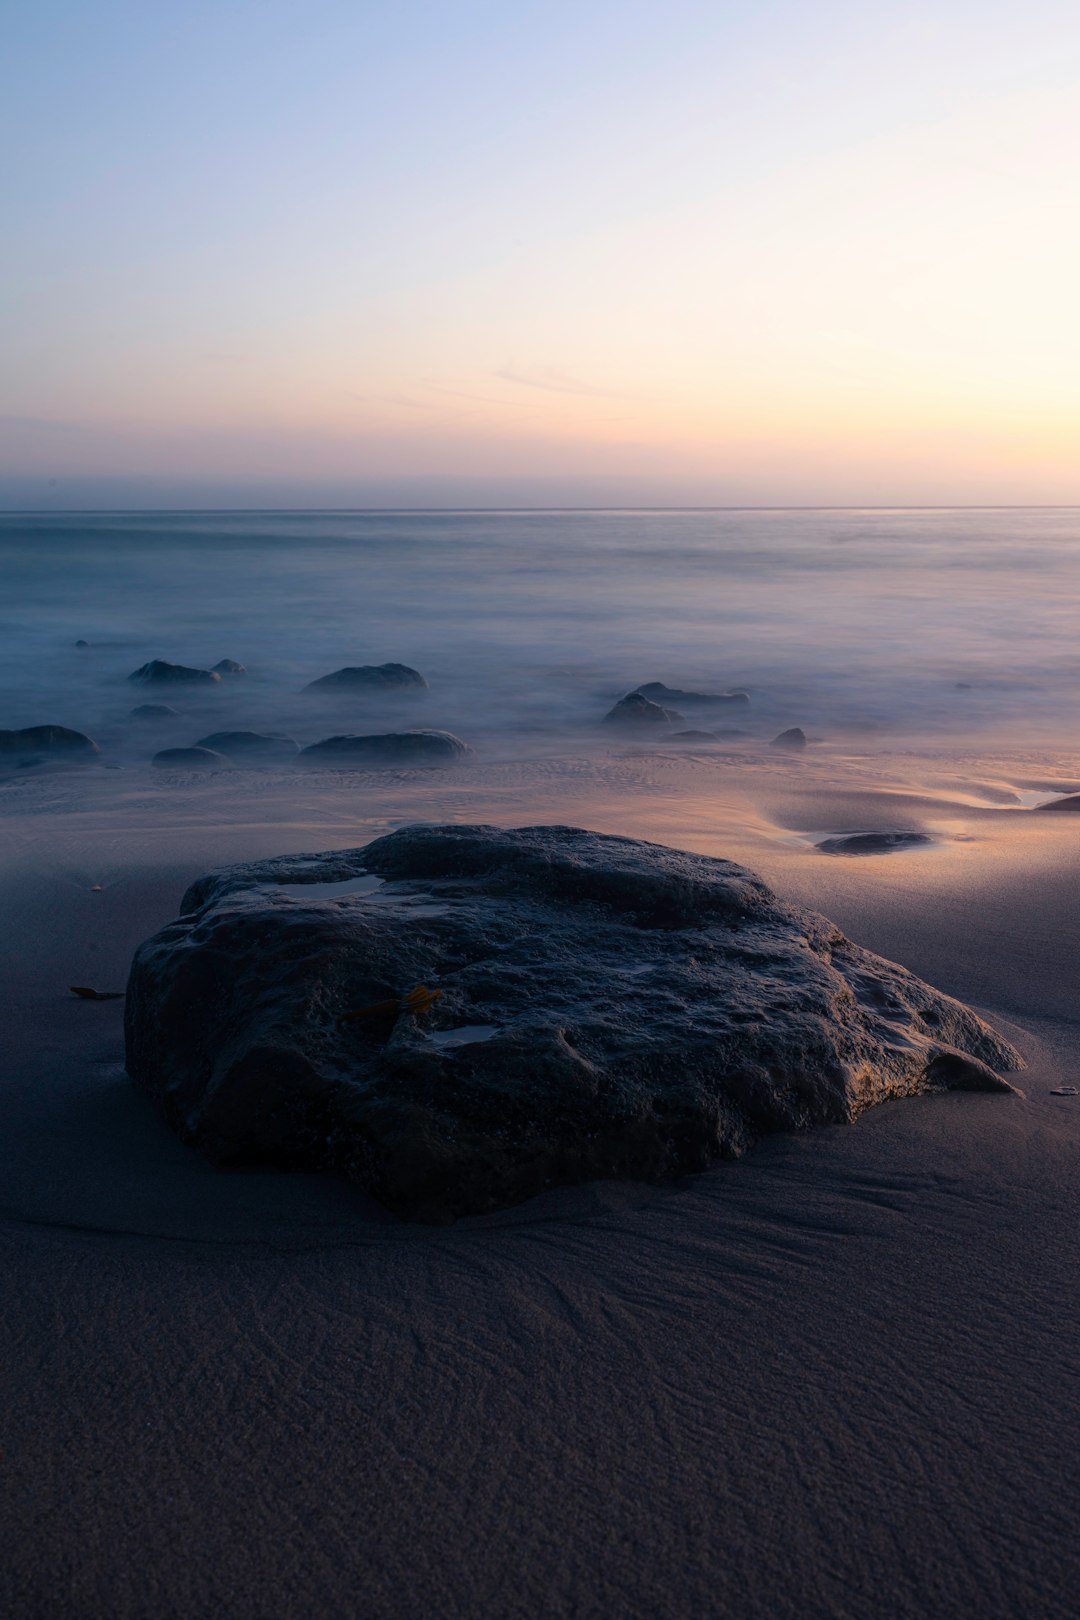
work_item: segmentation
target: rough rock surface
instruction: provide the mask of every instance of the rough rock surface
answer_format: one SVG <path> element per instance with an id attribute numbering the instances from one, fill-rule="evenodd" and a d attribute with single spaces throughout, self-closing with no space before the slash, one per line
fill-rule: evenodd
<path id="1" fill-rule="evenodd" d="M 235 676 L 245 674 L 247 669 L 241 662 L 228 658 L 223 658 L 212 667 L 212 672 L 224 676 Z"/>
<path id="2" fill-rule="evenodd" d="M 825 918 L 784 904 L 754 875 L 730 862 L 570 828 L 454 826 L 411 826 L 357 850 L 275 859 L 227 869 L 198 880 L 183 898 L 180 918 L 140 947 L 133 962 L 126 1002 L 126 1067 L 180 1135 L 219 1162 L 273 1164 L 343 1172 L 401 1214 L 441 1220 L 512 1204 L 554 1184 L 604 1177 L 672 1178 L 740 1154 L 762 1133 L 851 1120 L 885 1099 L 944 1088 L 1009 1090 L 994 1071 L 1022 1067 L 1018 1054 L 971 1011 L 895 965 L 851 943 Z M 398 1011 L 398 1000 L 421 985 L 442 991 L 425 1012 Z"/>
<path id="3" fill-rule="evenodd" d="M 606 723 L 631 726 L 643 724 L 685 724 L 685 716 L 675 710 L 667 709 L 639 693 L 631 693 L 619 701 L 604 717 Z"/>
<path id="4" fill-rule="evenodd" d="M 431 766 L 455 763 L 468 757 L 473 750 L 452 732 L 437 730 L 415 730 L 401 733 L 362 735 L 343 734 L 330 737 L 302 749 L 298 758 L 307 763 L 350 768 L 381 768 L 391 766 Z"/>
<path id="5" fill-rule="evenodd" d="M 714 706 L 736 706 L 749 704 L 749 695 L 741 690 L 724 693 L 703 693 L 669 688 L 663 682 L 650 682 L 638 687 L 636 692 L 661 705 Z"/>
<path id="6" fill-rule="evenodd" d="M 208 770 L 229 768 L 231 762 L 224 754 L 201 746 L 169 748 L 159 751 L 152 758 L 151 763 L 154 767 L 187 770 Z"/>
<path id="7" fill-rule="evenodd" d="M 773 738 L 770 746 L 793 751 L 799 751 L 806 748 L 808 742 L 802 728 L 794 727 L 784 731 Z"/>
<path id="8" fill-rule="evenodd" d="M 912 831 L 874 832 L 838 835 L 826 839 L 815 845 L 818 850 L 829 854 L 854 856 L 879 854 L 912 847 L 929 845 L 932 841 L 928 835 Z"/>
<path id="9" fill-rule="evenodd" d="M 220 683 L 221 677 L 217 672 L 173 664 L 162 660 L 152 660 L 133 672 L 127 679 L 131 682 L 144 685 L 211 685 Z"/>
<path id="10" fill-rule="evenodd" d="M 295 758 L 300 746 L 292 739 L 278 735 L 257 733 L 249 731 L 223 731 L 211 734 L 198 740 L 195 746 L 200 749 L 211 750 L 229 757 L 259 764 L 274 764 L 287 763 Z"/>
<path id="11" fill-rule="evenodd" d="M 165 704 L 145 704 L 137 706 L 130 711 L 130 717 L 135 719 L 149 721 L 176 719 L 180 717 L 178 711 L 169 705 Z"/>
<path id="12" fill-rule="evenodd" d="M 100 753 L 98 745 L 85 734 L 63 726 L 43 725 L 14 730 L 0 730 L 0 753 L 7 755 L 35 755 L 68 758 L 90 758 Z"/>
<path id="13" fill-rule="evenodd" d="M 308 683 L 302 690 L 313 691 L 337 688 L 383 691 L 399 689 L 425 689 L 428 684 L 424 677 L 416 670 L 398 663 L 389 663 L 378 666 L 364 666 L 346 667 Z"/>

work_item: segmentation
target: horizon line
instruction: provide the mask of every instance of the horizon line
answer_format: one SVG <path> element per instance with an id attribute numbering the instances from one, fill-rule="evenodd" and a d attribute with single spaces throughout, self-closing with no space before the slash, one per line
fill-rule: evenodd
<path id="1" fill-rule="evenodd" d="M 0 517 L 32 516 L 207 515 L 398 515 L 564 513 L 650 513 L 888 511 L 1080 511 L 1080 502 L 1033 503 L 1005 502 L 955 503 L 934 502 L 912 503 L 859 503 L 759 503 L 678 505 L 674 504 L 594 505 L 556 504 L 552 505 L 380 506 L 141 506 L 13 508 L 0 507 Z"/>

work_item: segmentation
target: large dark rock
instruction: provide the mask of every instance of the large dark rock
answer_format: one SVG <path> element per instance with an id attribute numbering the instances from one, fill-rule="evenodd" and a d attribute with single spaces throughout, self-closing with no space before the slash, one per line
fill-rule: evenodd
<path id="1" fill-rule="evenodd" d="M 456 734 L 440 730 L 416 730 L 400 733 L 361 735 L 344 734 L 329 737 L 300 751 L 300 759 L 307 763 L 345 768 L 381 768 L 391 766 L 435 766 L 455 763 L 470 756 L 472 751 Z"/>
<path id="2" fill-rule="evenodd" d="M 151 765 L 164 769 L 205 771 L 230 768 L 230 760 L 221 753 L 201 746 L 168 748 L 160 751 L 152 756 Z"/>
<path id="3" fill-rule="evenodd" d="M 807 739 L 802 729 L 798 727 L 793 727 L 782 732 L 772 739 L 770 746 L 790 751 L 803 751 L 807 745 Z"/>
<path id="4" fill-rule="evenodd" d="M 373 691 L 381 692 L 394 690 L 425 689 L 428 684 L 424 677 L 416 670 L 398 663 L 388 663 L 378 666 L 364 666 L 346 667 L 309 683 L 302 689 L 307 692 L 339 689 Z"/>
<path id="5" fill-rule="evenodd" d="M 0 754 L 72 759 L 89 758 L 99 755 L 100 749 L 92 739 L 78 731 L 59 725 L 43 725 L 14 730 L 0 730 Z"/>
<path id="6" fill-rule="evenodd" d="M 295 741 L 287 737 L 270 734 L 260 734 L 249 731 L 221 731 L 199 739 L 195 746 L 200 749 L 211 750 L 227 756 L 232 760 L 240 760 L 254 764 L 282 764 L 294 760 L 300 748 Z"/>
<path id="7" fill-rule="evenodd" d="M 741 706 L 749 703 L 749 695 L 743 691 L 734 691 L 726 693 L 703 693 L 669 688 L 663 682 L 650 682 L 637 687 L 636 692 L 661 705 L 705 706 Z"/>
<path id="8" fill-rule="evenodd" d="M 208 686 L 220 683 L 222 677 L 214 671 L 187 667 L 160 660 L 152 660 L 133 672 L 127 679 L 134 683 L 151 686 L 194 685 Z"/>
<path id="9" fill-rule="evenodd" d="M 675 710 L 670 710 L 654 702 L 640 693 L 631 693 L 619 701 L 604 717 L 605 723 L 627 727 L 662 724 L 685 724 L 685 716 Z"/>
<path id="10" fill-rule="evenodd" d="M 355 850 L 258 862 L 202 877 L 184 896 L 180 918 L 139 948 L 133 963 L 125 1008 L 127 1068 L 181 1136 L 221 1163 L 268 1163 L 347 1174 L 399 1213 L 441 1220 L 511 1204 L 553 1185 L 601 1177 L 672 1178 L 742 1153 L 761 1133 L 853 1121 L 867 1107 L 891 1098 L 940 1089 L 1009 1090 L 994 1071 L 1022 1067 L 1018 1054 L 966 1007 L 848 940 L 827 919 L 780 902 L 759 878 L 730 862 L 567 827 L 416 826 Z M 422 986 L 442 992 L 424 1011 L 401 1010 L 400 999 Z"/>

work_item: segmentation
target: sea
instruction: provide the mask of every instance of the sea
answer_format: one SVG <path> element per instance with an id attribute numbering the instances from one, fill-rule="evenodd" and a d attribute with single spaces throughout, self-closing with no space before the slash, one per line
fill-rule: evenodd
<path id="1" fill-rule="evenodd" d="M 0 514 L 0 728 L 60 723 L 87 732 L 117 758 L 149 758 L 148 740 L 129 712 L 149 697 L 126 678 L 150 658 L 206 668 L 230 657 L 247 672 L 205 695 L 165 695 L 187 718 L 170 741 L 187 742 L 218 726 L 278 731 L 306 744 L 330 733 L 430 726 L 450 729 L 487 753 L 586 746 L 612 703 L 644 681 L 709 692 L 746 691 L 751 703 L 724 723 L 759 743 L 788 725 L 848 745 L 1069 743 L 1080 725 L 1080 509 L 1035 509 L 161 512 Z M 413 699 L 316 698 L 301 688 L 341 666 L 392 662 L 420 670 L 429 687 Z"/>

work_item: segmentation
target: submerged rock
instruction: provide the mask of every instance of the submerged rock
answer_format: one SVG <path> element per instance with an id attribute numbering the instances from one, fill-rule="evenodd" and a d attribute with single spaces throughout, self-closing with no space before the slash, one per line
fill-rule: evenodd
<path id="1" fill-rule="evenodd" d="M 77 649 L 89 649 L 90 645 L 88 641 L 80 637 L 74 644 Z"/>
<path id="2" fill-rule="evenodd" d="M 677 711 L 667 709 L 639 693 L 631 693 L 619 701 L 604 717 L 605 723 L 633 726 L 641 724 L 672 724 L 685 723 L 685 717 Z"/>
<path id="3" fill-rule="evenodd" d="M 673 689 L 660 682 L 650 682 L 638 687 L 636 692 L 661 705 L 680 704 L 691 706 L 700 706 L 745 705 L 749 703 L 749 695 L 743 691 L 734 691 L 726 693 L 703 693 Z"/>
<path id="4" fill-rule="evenodd" d="M 1051 801 L 1038 807 L 1041 810 L 1059 812 L 1080 812 L 1080 795 L 1071 795 L 1066 797 Z"/>
<path id="5" fill-rule="evenodd" d="M 794 726 L 782 732 L 772 739 L 770 746 L 777 748 L 795 751 L 804 750 L 807 745 L 807 739 L 802 729 Z"/>
<path id="6" fill-rule="evenodd" d="M 710 742 L 743 738 L 750 735 L 745 729 L 730 727 L 721 727 L 716 729 L 706 730 L 691 729 L 672 733 L 666 740 L 672 742 L 678 741 L 685 742 Z"/>
<path id="7" fill-rule="evenodd" d="M 179 712 L 167 704 L 144 704 L 137 706 L 130 711 L 130 717 L 142 721 L 156 721 L 176 719 L 180 718 Z"/>
<path id="8" fill-rule="evenodd" d="M 243 664 L 228 658 L 224 658 L 214 665 L 211 672 L 224 676 L 235 676 L 245 674 L 247 669 Z"/>
<path id="9" fill-rule="evenodd" d="M 203 770 L 226 769 L 231 765 L 229 759 L 221 753 L 201 746 L 171 748 L 159 751 L 152 758 L 151 763 L 154 767 L 187 770 Z"/>
<path id="10" fill-rule="evenodd" d="M 848 940 L 826 918 L 782 903 L 755 875 L 727 861 L 570 828 L 454 826 L 404 828 L 361 849 L 251 863 L 202 877 L 184 895 L 180 918 L 140 947 L 133 962 L 126 1002 L 126 1067 L 182 1137 L 220 1163 L 259 1163 L 342 1172 L 401 1214 L 441 1220 L 513 1204 L 553 1185 L 606 1177 L 669 1178 L 742 1154 L 762 1133 L 853 1121 L 867 1107 L 894 1097 L 947 1088 L 1009 1090 L 994 1071 L 1021 1068 L 1019 1055 L 968 1008 Z"/>
<path id="11" fill-rule="evenodd" d="M 371 768 L 414 765 L 427 766 L 454 763 L 471 755 L 472 749 L 454 734 L 440 730 L 416 730 L 400 733 L 361 735 L 343 734 L 330 737 L 300 750 L 300 759 L 310 763 L 348 768 Z"/>
<path id="12" fill-rule="evenodd" d="M 186 667 L 161 660 L 151 660 L 129 675 L 128 680 L 134 683 L 145 685 L 212 685 L 220 683 L 222 677 L 214 671 Z"/>
<path id="13" fill-rule="evenodd" d="M 933 842 L 927 834 L 911 831 L 894 832 L 875 832 L 838 835 L 825 839 L 815 846 L 819 851 L 836 855 L 872 855 L 911 847 L 928 845 Z"/>
<path id="14" fill-rule="evenodd" d="M 255 763 L 284 763 L 295 758 L 299 751 L 299 746 L 294 740 L 280 735 L 260 734 L 249 731 L 223 731 L 201 738 L 195 746 L 200 749 L 211 750 L 232 758 L 240 758 Z"/>
<path id="15" fill-rule="evenodd" d="M 15 730 L 0 730 L 0 753 L 7 755 L 34 755 L 38 757 L 91 758 L 100 754 L 100 749 L 94 741 L 81 732 L 60 725 L 42 725 Z"/>
<path id="16" fill-rule="evenodd" d="M 389 663 L 378 666 L 364 666 L 346 667 L 308 683 L 302 690 L 308 692 L 339 688 L 378 691 L 417 689 L 426 689 L 428 684 L 424 677 L 416 670 L 398 663 Z"/>

